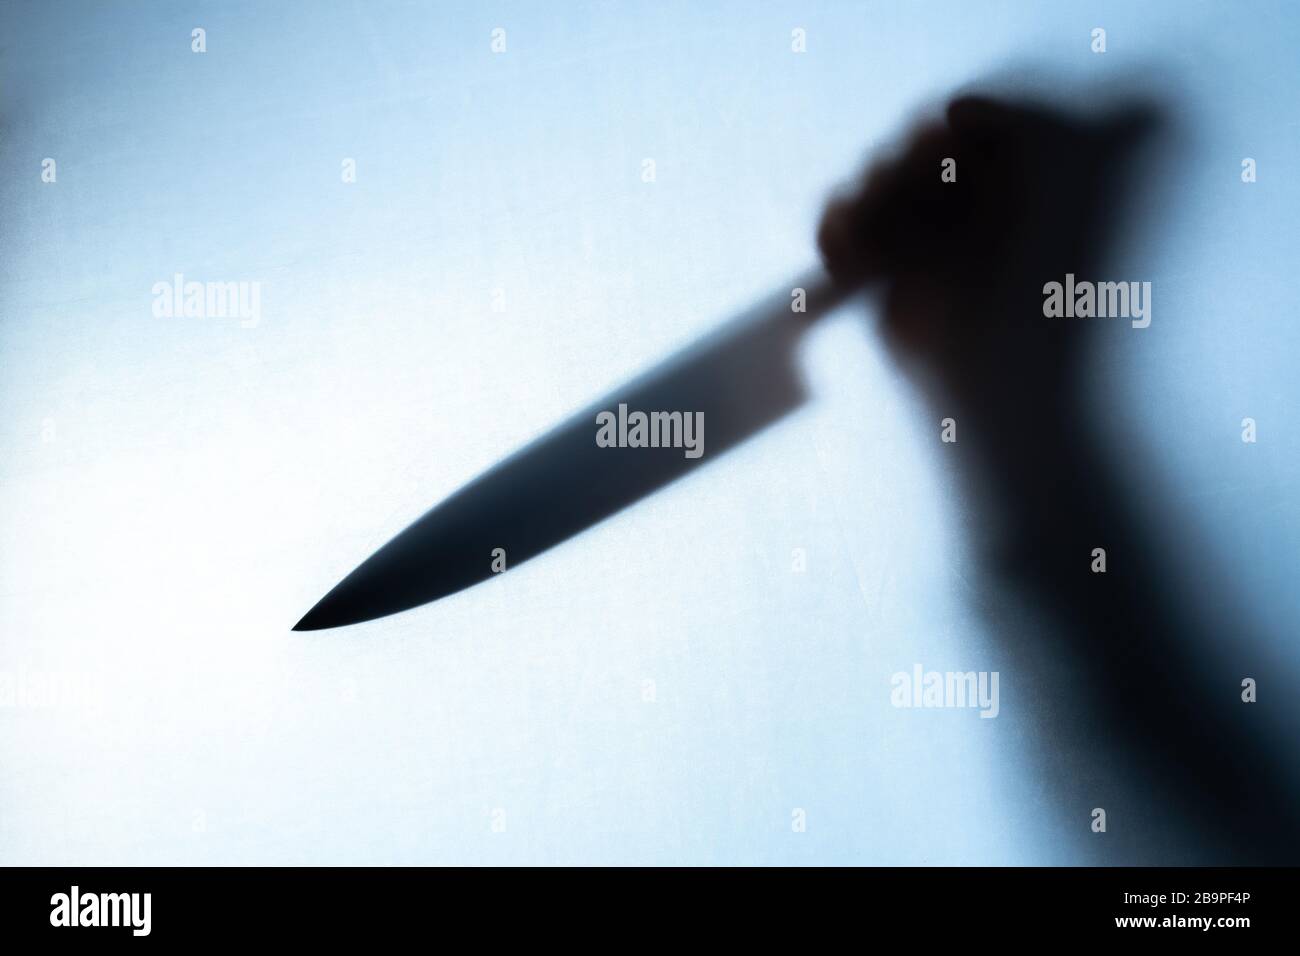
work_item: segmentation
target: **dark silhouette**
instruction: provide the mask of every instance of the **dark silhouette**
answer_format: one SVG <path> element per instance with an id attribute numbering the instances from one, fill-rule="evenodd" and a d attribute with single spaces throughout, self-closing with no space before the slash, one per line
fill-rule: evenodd
<path id="1" fill-rule="evenodd" d="M 1278 738 L 1276 714 L 1293 696 L 1274 683 L 1271 708 L 1241 702 L 1241 678 L 1276 673 L 1276 666 L 1238 642 L 1246 617 L 1228 610 L 1211 621 L 1175 570 L 1177 553 L 1207 554 L 1185 527 L 1157 533 L 1148 513 L 1161 501 L 1160 489 L 1129 489 L 1114 432 L 1084 385 L 1092 345 L 1104 335 L 1145 335 L 1123 318 L 1045 318 L 1044 284 L 1071 274 L 1086 280 L 1138 280 L 1110 261 L 1110 249 L 1140 166 L 1141 151 L 1162 130 L 1162 115 L 1153 105 L 1123 104 L 1098 121 L 1074 120 L 1040 107 L 966 96 L 949 105 L 944 119 L 921 126 L 900 156 L 872 168 L 858 194 L 832 204 L 823 219 L 818 240 L 830 272 L 842 283 L 877 282 L 884 284 L 884 335 L 927 392 L 936 421 L 949 416 L 958 422 L 958 441 L 948 446 L 966 486 L 974 543 L 995 575 L 1033 605 L 1042 629 L 1029 635 L 991 623 L 1016 671 L 1015 686 L 1004 672 L 1004 692 L 1033 696 L 1043 743 L 1040 764 L 1058 799 L 1064 840 L 1083 833 L 1082 848 L 1096 863 L 1297 863 L 1300 859 L 1290 740 Z M 1108 811 L 1105 835 L 1088 831 L 1094 806 Z M 1225 577 L 1202 570 L 1202 584 L 1226 593 Z M 956 182 L 941 181 L 943 159 L 957 160 Z M 1105 548 L 1107 571 L 1093 573 L 1093 548 Z"/>
<path id="2" fill-rule="evenodd" d="M 1177 552 L 1206 552 L 1186 528 L 1158 534 L 1145 513 L 1160 496 L 1147 476 L 1145 499 L 1126 486 L 1122 464 L 1084 383 L 1092 344 L 1106 334 L 1142 335 L 1123 318 L 1046 318 L 1043 285 L 1071 274 L 1085 281 L 1142 279 L 1116 270 L 1111 251 L 1143 149 L 1162 128 L 1162 114 L 1151 104 L 1119 104 L 1101 119 L 1070 118 L 1044 107 L 965 96 L 914 134 L 902 155 L 875 166 L 857 193 L 829 207 L 817 238 L 833 284 L 808 279 L 808 313 L 791 313 L 788 287 L 705 341 L 574 417 L 434 508 L 351 573 L 297 624 L 300 631 L 365 621 L 426 603 L 492 577 L 492 549 L 504 548 L 508 567 L 525 561 L 715 457 L 799 405 L 805 396 L 792 362 L 794 346 L 807 325 L 864 283 L 883 287 L 885 336 L 924 386 L 937 415 L 958 421 L 959 441 L 948 447 L 966 483 L 972 537 L 997 581 L 1026 600 L 1038 622 L 991 620 L 1015 675 L 1003 688 L 1035 701 L 1041 777 L 1024 781 L 1026 792 L 1050 787 L 1059 806 L 1062 839 L 1101 863 L 1296 863 L 1300 857 L 1289 742 L 1278 737 L 1279 709 L 1294 705 L 1276 688 L 1268 705 L 1241 702 L 1241 678 L 1277 674 L 1278 664 L 1236 637 L 1248 622 L 1225 601 L 1209 616 L 1177 574 Z M 707 449 L 701 459 L 685 458 L 679 448 L 599 448 L 595 415 L 621 403 L 638 410 L 705 411 Z M 1088 833 L 1094 807 L 1107 810 L 1107 833 Z M 1106 549 L 1106 573 L 1093 573 L 1093 549 Z M 947 157 L 957 161 L 956 182 L 940 177 Z"/>
<path id="3" fill-rule="evenodd" d="M 366 621 L 428 603 L 494 576 L 493 551 L 502 548 L 507 569 L 528 560 L 715 458 L 802 404 L 807 397 L 795 363 L 795 349 L 806 327 L 843 299 L 848 290 L 814 276 L 788 286 L 733 320 L 717 332 L 581 412 L 446 499 L 389 542 L 335 587 L 295 626 L 295 630 L 318 630 Z M 703 412 L 703 456 L 689 459 L 680 447 L 598 447 L 596 413 L 615 410 L 621 402 L 631 410 Z M 792 312 L 792 287 L 806 289 L 806 312 Z"/>

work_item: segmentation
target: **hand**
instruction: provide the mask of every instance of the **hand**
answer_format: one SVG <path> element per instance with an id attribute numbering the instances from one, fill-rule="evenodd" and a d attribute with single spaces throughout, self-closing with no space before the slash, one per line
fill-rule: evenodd
<path id="1" fill-rule="evenodd" d="M 913 132 L 900 155 L 874 164 L 856 193 L 829 205 L 817 239 L 827 268 L 839 283 L 881 282 L 886 288 L 884 327 L 889 342 L 937 372 L 941 392 L 960 399 L 1052 405 L 1072 377 L 1090 320 L 1044 317 L 1042 286 L 1071 272 L 1081 279 L 1097 279 L 1116 211 L 1124 207 L 1123 175 L 1133 148 L 1154 125 L 1156 116 L 1151 107 L 1126 107 L 1102 121 L 1079 121 L 1037 106 L 1014 105 L 980 97 L 961 97 L 949 104 L 944 119 L 923 124 Z M 955 181 L 944 181 L 944 161 L 955 160 Z"/>

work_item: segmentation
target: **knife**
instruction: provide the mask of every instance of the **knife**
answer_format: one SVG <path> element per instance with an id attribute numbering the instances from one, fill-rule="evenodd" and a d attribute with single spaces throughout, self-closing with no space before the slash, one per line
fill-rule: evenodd
<path id="1" fill-rule="evenodd" d="M 797 345 L 806 329 L 852 293 L 853 284 L 833 282 L 825 272 L 816 269 L 753 306 L 711 334 L 578 413 L 440 502 L 373 554 L 335 586 L 293 627 L 298 631 L 319 630 L 368 621 L 420 606 L 470 587 L 530 559 L 707 463 L 801 405 L 807 396 L 795 363 Z M 598 416 L 605 411 L 623 418 L 621 405 L 632 411 L 702 413 L 704 454 L 690 458 L 681 447 L 603 447 L 597 442 Z M 803 289 L 802 311 L 797 311 L 799 289 Z"/>

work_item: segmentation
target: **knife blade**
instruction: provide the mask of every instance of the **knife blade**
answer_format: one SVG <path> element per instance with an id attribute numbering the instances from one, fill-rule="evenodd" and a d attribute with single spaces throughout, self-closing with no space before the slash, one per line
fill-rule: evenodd
<path id="1" fill-rule="evenodd" d="M 353 570 L 298 621 L 294 631 L 319 630 L 368 621 L 429 603 L 495 576 L 494 557 L 502 548 L 507 568 L 517 566 L 707 463 L 801 405 L 807 396 L 795 363 L 796 347 L 804 331 L 852 292 L 816 269 L 753 306 L 710 335 L 579 412 L 433 507 Z M 620 404 L 632 410 L 703 413 L 704 454 L 689 458 L 680 447 L 602 447 L 596 441 L 598 413 L 618 411 Z M 804 312 L 793 310 L 794 289 L 804 289 Z"/>

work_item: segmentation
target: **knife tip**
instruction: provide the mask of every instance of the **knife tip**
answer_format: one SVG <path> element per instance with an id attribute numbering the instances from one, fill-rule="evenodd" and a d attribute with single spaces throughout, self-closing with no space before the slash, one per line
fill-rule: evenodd
<path id="1" fill-rule="evenodd" d="M 372 619 L 377 616 L 368 608 L 358 603 L 354 594 L 340 584 L 324 596 L 290 629 L 297 632 L 326 630 L 364 622 Z"/>
<path id="2" fill-rule="evenodd" d="M 323 616 L 320 612 L 321 605 L 318 603 L 309 610 L 290 630 L 300 632 L 326 629 L 334 625 L 323 620 Z"/>

